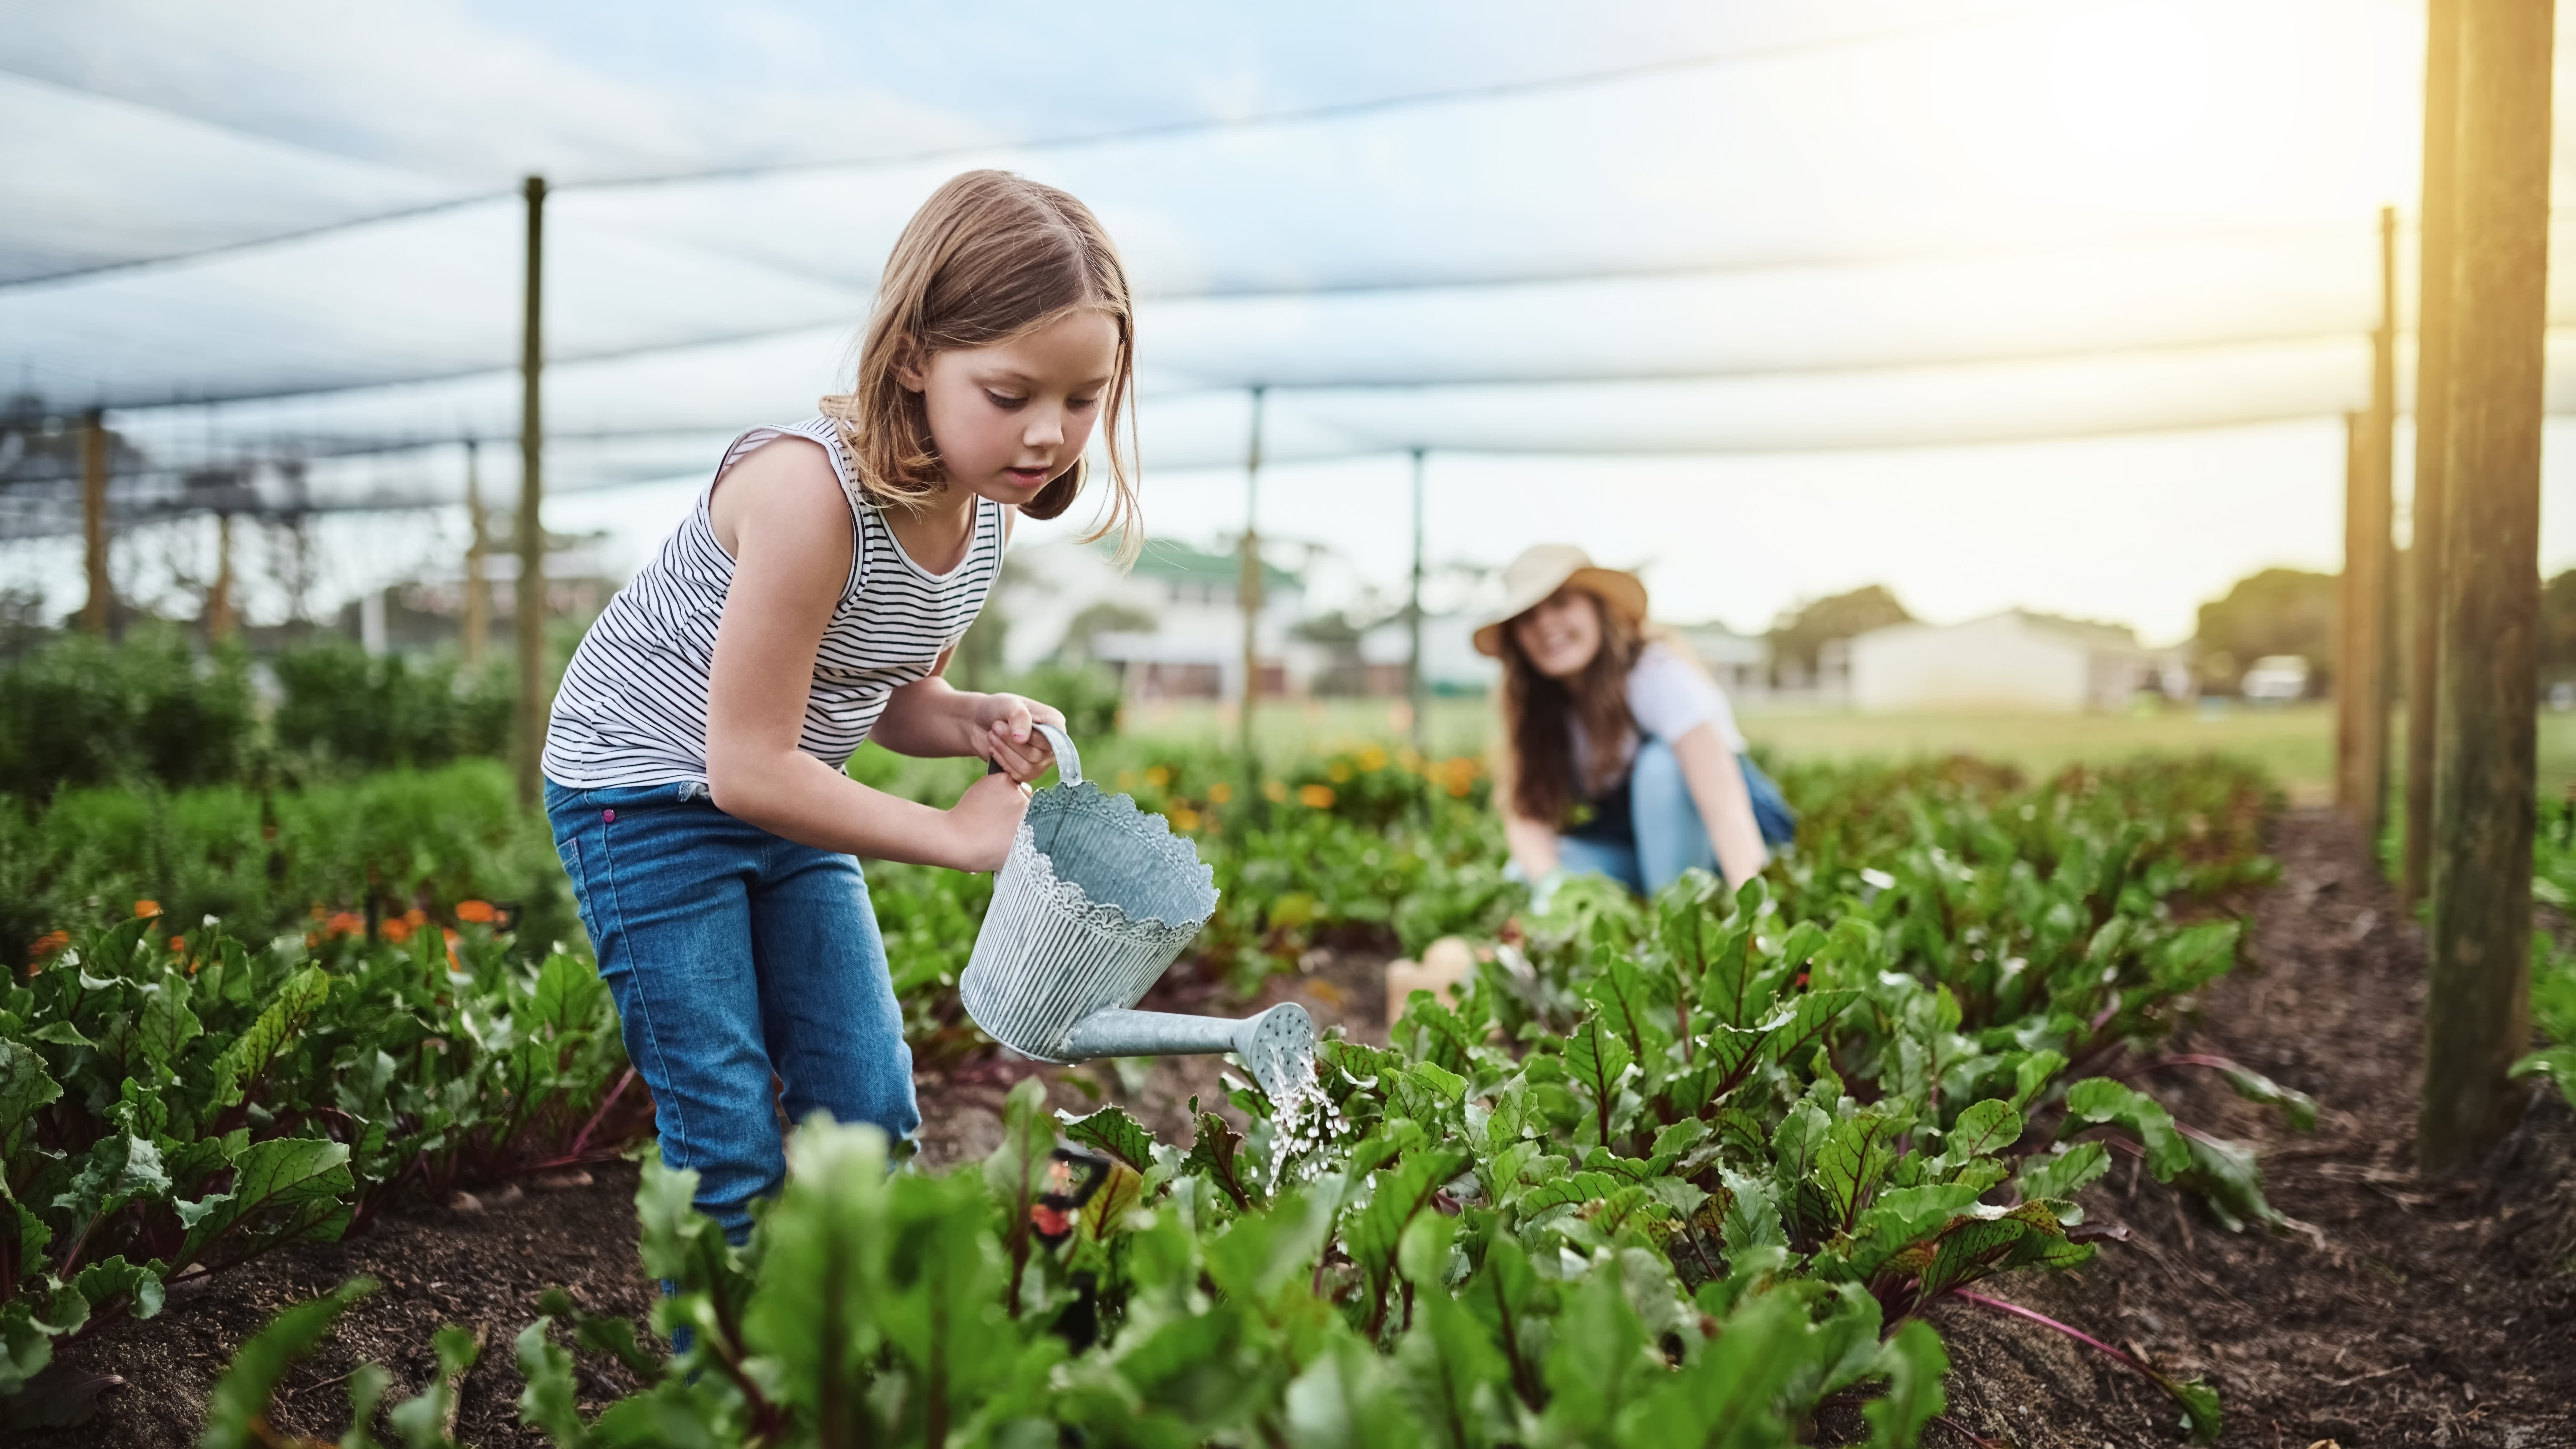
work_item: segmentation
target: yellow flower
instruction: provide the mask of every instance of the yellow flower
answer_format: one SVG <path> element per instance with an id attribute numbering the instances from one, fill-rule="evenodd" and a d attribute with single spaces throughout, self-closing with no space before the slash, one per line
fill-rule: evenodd
<path id="1" fill-rule="evenodd" d="M 1328 809 L 1335 803 L 1335 793 L 1329 786 L 1321 784 L 1308 784 L 1299 788 L 1297 796 L 1301 804 L 1316 809 Z"/>
<path id="2" fill-rule="evenodd" d="M 1171 772 L 1166 766 L 1156 765 L 1146 769 L 1145 779 L 1148 784 L 1158 789 L 1167 786 L 1171 780 Z"/>
<path id="3" fill-rule="evenodd" d="M 1230 801 L 1232 797 L 1231 784 L 1220 781 L 1212 784 L 1207 792 L 1210 804 L 1222 805 Z"/>
<path id="4" fill-rule="evenodd" d="M 1170 812 L 1169 819 L 1174 829 L 1184 833 L 1196 832 L 1201 826 L 1201 818 L 1197 811 L 1184 807 L 1177 807 Z"/>
<path id="5" fill-rule="evenodd" d="M 1328 776 L 1335 783 L 1346 783 L 1352 776 L 1352 770 L 1349 764 L 1336 760 L 1328 768 Z"/>
<path id="6" fill-rule="evenodd" d="M 1283 781 L 1273 780 L 1264 784 L 1264 796 L 1273 803 L 1282 803 L 1288 798 L 1288 789 Z"/>
<path id="7" fill-rule="evenodd" d="M 1373 744 L 1363 748 L 1358 755 L 1359 769 L 1368 772 L 1375 772 L 1384 768 L 1389 762 L 1388 752 L 1379 746 Z"/>

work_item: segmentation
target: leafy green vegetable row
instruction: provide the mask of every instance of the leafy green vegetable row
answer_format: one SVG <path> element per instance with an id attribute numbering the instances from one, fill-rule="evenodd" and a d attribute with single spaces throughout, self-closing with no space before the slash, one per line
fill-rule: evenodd
<path id="1" fill-rule="evenodd" d="M 1005 1146 L 979 1171 L 885 1179 L 882 1143 L 819 1123 L 801 1130 L 792 1187 L 739 1254 L 688 1208 L 688 1180 L 651 1169 L 641 1197 L 646 1272 L 680 1282 L 654 1326 L 692 1329 L 694 1346 L 667 1367 L 633 1343 L 631 1327 L 568 1312 L 569 1345 L 543 1322 L 519 1338 L 527 1417 L 562 1444 L 1020 1441 L 1070 1427 L 1101 1443 L 1784 1444 L 1833 1395 L 1860 1395 L 1878 1443 L 1911 1443 L 1939 1405 L 1943 1355 L 1923 1310 L 1947 1296 L 1995 1306 L 1993 1280 L 2086 1262 L 2104 1237 L 2074 1200 L 2120 1154 L 2204 1198 L 2223 1223 L 2276 1222 L 2249 1154 L 2184 1126 L 2128 1080 L 2189 994 L 2229 967 L 2238 928 L 2201 899 L 2267 878 L 2252 846 L 2267 797 L 2253 776 L 2208 764 L 2069 776 L 2033 792 L 1946 766 L 1861 776 L 1851 794 L 1808 793 L 1815 833 L 1780 878 L 1736 894 L 1696 876 L 1644 909 L 1614 892 L 1573 886 L 1514 938 L 1492 940 L 1454 1006 L 1417 993 L 1383 1049 L 1328 1041 L 1319 1085 L 1337 1121 L 1323 1146 L 1272 1170 L 1289 1123 L 1248 1087 L 1232 1092 L 1250 1130 L 1200 1111 L 1189 1147 L 1160 1142 L 1115 1106 L 1059 1125 L 1027 1083 L 1008 1106 Z M 570 1365 L 577 1348 L 624 1357 L 649 1387 L 588 1422 L 572 1409 Z M 2216 1434 L 2219 1405 L 2207 1385 L 2157 1379 L 2201 1437 Z M 2300 1114 L 2305 1099 L 2227 1063 L 2240 1090 Z M 1059 1130 L 1087 1161 L 1054 1152 Z"/>
<path id="2" fill-rule="evenodd" d="M 170 1285 L 207 1276 L 289 1243 L 332 1239 L 363 1225 L 396 1195 L 613 1153 L 638 1135 L 648 1108 L 627 1071 L 608 994 L 587 960 L 557 951 L 538 963 L 517 962 L 488 928 L 418 931 L 406 945 L 322 936 L 311 946 L 292 936 L 258 952 L 212 927 L 164 936 L 154 916 L 85 934 L 0 991 L 0 1397 L 14 1394 L 49 1361 L 55 1340 L 121 1314 L 151 1317 Z"/>

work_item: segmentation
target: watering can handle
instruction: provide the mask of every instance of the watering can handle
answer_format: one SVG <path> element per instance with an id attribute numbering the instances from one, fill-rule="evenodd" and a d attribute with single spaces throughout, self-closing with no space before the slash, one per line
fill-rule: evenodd
<path id="1" fill-rule="evenodd" d="M 1034 727 L 1048 742 L 1054 754 L 1061 784 L 1071 786 L 1082 783 L 1083 777 L 1079 754 L 1067 733 L 1059 727 L 1039 722 Z"/>

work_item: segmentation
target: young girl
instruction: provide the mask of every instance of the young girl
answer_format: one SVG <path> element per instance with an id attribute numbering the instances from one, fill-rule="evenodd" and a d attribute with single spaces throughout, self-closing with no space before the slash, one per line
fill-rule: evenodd
<path id="1" fill-rule="evenodd" d="M 1692 867 L 1718 870 L 1730 886 L 1741 886 L 1767 863 L 1769 846 L 1789 843 L 1795 822 L 1777 788 L 1750 760 L 1730 707 L 1716 683 L 1678 648 L 1647 634 L 1647 591 L 1632 573 L 1597 568 L 1578 547 L 1550 543 L 1529 548 L 1505 569 L 1506 605 L 1473 636 L 1480 652 L 1502 658 L 1507 793 L 1502 802 L 1513 866 L 1545 898 L 1566 875 L 1595 872 L 1651 895 Z"/>
<path id="2" fill-rule="evenodd" d="M 543 761 L 553 833 L 618 1008 L 629 1056 L 651 1090 L 664 1161 L 700 1173 L 696 1203 L 741 1242 L 753 1199 L 775 1191 L 785 1175 L 781 1125 L 817 1109 L 906 1138 L 919 1123 L 902 1020 L 857 856 L 990 872 L 1004 861 L 1032 781 L 1052 760 L 1035 722 L 1063 723 L 1056 709 L 1014 695 L 959 692 L 940 675 L 995 583 L 1014 513 L 1055 518 L 1083 488 L 1085 445 L 1106 416 L 1112 496 L 1097 538 L 1116 525 L 1132 552 L 1138 505 L 1115 427 L 1130 398 L 1133 327 L 1129 287 L 1114 246 L 1092 213 L 1067 193 L 998 171 L 977 171 L 944 184 L 913 217 L 889 257 L 850 393 L 822 399 L 822 417 L 743 433 L 658 556 L 612 599 L 571 660 L 554 705 Z M 842 773 L 867 738 L 904 755 L 982 757 L 997 766 L 944 811 L 876 791 Z"/>

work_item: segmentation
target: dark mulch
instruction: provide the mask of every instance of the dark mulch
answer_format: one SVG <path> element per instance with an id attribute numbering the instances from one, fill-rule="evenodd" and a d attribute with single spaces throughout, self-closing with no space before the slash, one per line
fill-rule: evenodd
<path id="1" fill-rule="evenodd" d="M 2413 1171 L 2423 946 L 2353 834 L 2328 811 L 2296 811 L 2279 821 L 2271 842 L 2285 879 L 2260 899 L 2243 970 L 2213 987 L 2170 1050 L 2230 1056 L 2319 1099 L 2319 1130 L 2300 1135 L 2202 1069 L 2163 1069 L 2150 1082 L 2183 1122 L 2260 1148 L 2273 1203 L 2304 1226 L 2292 1235 L 2227 1234 L 2177 1194 L 2118 1169 L 2084 1199 L 2093 1220 L 2123 1224 L 2132 1236 L 2074 1275 L 2013 1278 L 1993 1292 L 2127 1347 L 2177 1375 L 2207 1374 L 2227 1399 L 2227 1444 L 2275 1449 L 2415 1445 L 2548 1449 L 2576 1443 L 2576 1116 L 2542 1093 L 2521 1130 L 2481 1168 L 2450 1181 L 2420 1182 Z M 277 1418 L 281 1430 L 336 1437 L 348 1413 L 339 1377 L 361 1360 L 385 1363 L 406 1396 L 432 1371 L 429 1335 L 444 1322 L 484 1328 L 486 1357 L 467 1380 L 458 1437 L 489 1448 L 542 1442 L 518 1424 L 510 1339 L 535 1315 L 538 1292 L 564 1285 L 590 1310 L 643 1317 L 653 1289 L 635 1262 L 631 1166 L 596 1170 L 594 1186 L 492 1202 L 478 1215 L 417 1203 L 349 1242 L 276 1254 L 177 1297 L 157 1320 L 116 1325 L 68 1346 L 58 1357 L 73 1369 L 124 1377 L 88 1426 L 25 1437 L 37 1449 L 177 1449 L 195 1442 L 209 1389 L 236 1348 L 279 1308 L 366 1273 L 386 1286 L 345 1316 L 331 1342 L 287 1378 Z M 2143 1379 L 2050 1331 L 1953 1300 L 1931 1309 L 1953 1356 L 1950 1419 L 1962 1428 L 2027 1449 L 2115 1449 L 2180 1442 L 2175 1413 Z M 1019 1075 L 1044 1075 L 1051 1105 L 1078 1111 L 1119 1100 L 1165 1141 L 1188 1141 L 1187 1099 L 1227 1112 L 1214 1059 L 1189 1057 L 1122 1074 L 1113 1063 L 1047 1070 L 986 1060 L 922 1085 L 925 1166 L 978 1158 L 998 1143 L 1000 1101 Z M 1181 970 L 1147 1006 L 1235 1014 L 1292 998 L 1357 1039 L 1384 1040 L 1381 955 L 1321 950 L 1245 1008 Z M 632 1388 L 620 1370 L 584 1357 L 582 1395 L 595 1405 Z M 1927 1444 L 1969 1442 L 1935 1427 Z"/>
<path id="2" fill-rule="evenodd" d="M 2225 1444 L 2297 1449 L 2331 1438 L 2347 1449 L 2382 1445 L 2487 1446 L 2520 1449 L 2576 1444 L 2576 1119 L 2555 1096 L 2538 1090 L 2523 1126 L 2479 1168 L 2439 1182 L 2414 1173 L 2424 944 L 2353 832 L 2330 812 L 2308 809 L 2281 818 L 2270 841 L 2284 880 L 2261 897 L 2243 970 L 2213 986 L 2171 1050 L 2229 1056 L 2319 1100 L 2317 1131 L 2294 1133 L 2276 1112 L 2241 1101 L 2214 1072 L 2176 1067 L 2143 1078 L 2186 1124 L 2259 1147 L 2271 1202 L 2306 1228 L 2288 1235 L 2228 1234 L 2177 1194 L 2119 1169 L 2084 1197 L 2091 1218 L 2125 1225 L 2132 1236 L 2074 1275 L 2009 1280 L 1992 1294 L 2068 1322 L 2178 1375 L 2207 1374 L 2226 1400 Z M 1951 1417 L 1966 1428 L 2031 1449 L 2080 1449 L 2180 1442 L 2176 1411 L 2142 1378 L 2049 1330 L 1953 1299 L 1930 1310 L 1952 1353 Z M 1967 1441 L 1935 1429 L 1926 1443 Z"/>
<path id="3" fill-rule="evenodd" d="M 478 1213 L 425 1202 L 396 1205 L 369 1232 L 335 1243 L 283 1250 L 178 1291 L 156 1319 L 114 1324 L 60 1349 L 55 1360 L 67 1370 L 121 1377 L 125 1385 L 100 1397 L 92 1421 L 75 1429 L 28 1434 L 30 1449 L 186 1449 L 201 1433 L 210 1392 L 239 1347 L 279 1310 L 363 1275 L 379 1280 L 379 1290 L 347 1311 L 322 1346 L 282 1380 L 271 1422 L 281 1431 L 335 1440 L 349 1423 L 345 1374 L 371 1360 L 392 1372 L 388 1405 L 423 1390 L 436 1368 L 430 1337 L 447 1323 L 482 1331 L 486 1346 L 463 1386 L 458 1439 L 486 1447 L 544 1444 L 544 1436 L 518 1426 L 516 1402 L 521 1386 L 511 1341 L 538 1313 L 536 1297 L 548 1287 L 565 1287 L 586 1310 L 644 1318 L 655 1288 L 641 1273 L 635 1249 L 635 1166 L 621 1163 L 590 1169 L 591 1184 L 544 1191 L 488 1191 Z M 637 1387 L 621 1367 L 585 1354 L 578 1369 L 581 1398 L 593 1410 Z"/>

